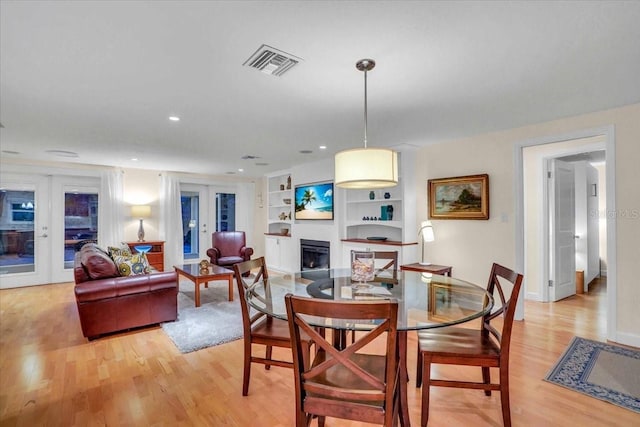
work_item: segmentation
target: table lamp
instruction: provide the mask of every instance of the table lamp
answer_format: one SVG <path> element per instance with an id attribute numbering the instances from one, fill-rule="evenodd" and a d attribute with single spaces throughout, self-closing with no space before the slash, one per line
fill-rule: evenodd
<path id="1" fill-rule="evenodd" d="M 435 240 L 433 227 L 431 221 L 423 221 L 418 232 L 418 236 L 422 235 L 422 252 L 421 261 L 418 263 L 421 265 L 429 265 L 432 263 L 424 261 L 424 250 L 425 242 L 431 242 Z"/>
<path id="2" fill-rule="evenodd" d="M 151 207 L 148 205 L 133 205 L 131 208 L 131 213 L 132 217 L 136 217 L 139 218 L 139 227 L 137 235 L 138 239 L 138 242 L 144 242 L 145 233 L 143 226 L 143 219 L 151 217 Z"/>

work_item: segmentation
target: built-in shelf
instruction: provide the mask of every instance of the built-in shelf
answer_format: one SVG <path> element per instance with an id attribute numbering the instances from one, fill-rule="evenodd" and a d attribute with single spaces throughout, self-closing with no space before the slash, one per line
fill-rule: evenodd
<path id="1" fill-rule="evenodd" d="M 383 241 L 381 240 L 357 239 L 340 239 L 344 242 L 355 243 L 360 243 L 370 245 L 379 245 L 398 246 L 402 246 L 417 245 L 417 242 L 406 242 L 386 240 Z"/>
<path id="2" fill-rule="evenodd" d="M 411 263 L 417 260 L 416 256 L 419 247 L 415 214 L 416 192 L 414 174 L 415 165 L 412 153 L 407 153 L 406 163 L 403 153 L 399 153 L 399 160 L 402 164 L 398 185 L 391 187 L 373 190 L 357 189 L 344 191 L 344 207 L 341 226 L 341 265 L 350 265 L 351 259 L 351 251 L 365 250 L 380 251 L 397 251 L 399 263 Z M 371 240 L 372 237 L 385 238 L 387 240 Z M 392 212 L 392 218 L 387 217 Z"/>
<path id="3" fill-rule="evenodd" d="M 291 254 L 295 253 L 294 248 L 294 243 L 292 238 L 292 230 L 294 223 L 293 219 L 294 210 L 293 189 L 290 171 L 282 171 L 267 176 L 267 229 L 264 234 L 265 244 L 265 256 L 267 264 L 269 270 L 274 270 L 282 272 L 289 272 L 294 271 L 296 258 Z M 286 229 L 287 233 L 283 234 L 281 229 Z M 280 218 L 284 213 L 285 219 Z"/>
<path id="4" fill-rule="evenodd" d="M 293 192 L 291 182 L 291 174 L 282 172 L 274 175 L 268 176 L 268 191 L 267 204 L 268 208 L 267 217 L 267 233 L 270 235 L 282 235 L 281 228 L 288 228 L 290 233 L 291 229 L 293 214 Z M 282 217 L 284 214 L 284 220 Z"/>

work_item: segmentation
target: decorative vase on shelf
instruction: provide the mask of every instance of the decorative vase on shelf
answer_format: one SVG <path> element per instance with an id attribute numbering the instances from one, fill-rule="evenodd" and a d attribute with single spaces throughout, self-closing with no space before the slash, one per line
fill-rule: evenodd
<path id="1" fill-rule="evenodd" d="M 388 212 L 387 208 L 389 208 L 385 205 L 382 205 L 381 207 L 381 211 L 380 220 L 388 220 Z"/>
<path id="2" fill-rule="evenodd" d="M 393 213 L 394 209 L 392 205 L 388 205 L 387 207 L 386 205 L 386 212 L 387 220 L 392 221 L 393 219 Z"/>
<path id="3" fill-rule="evenodd" d="M 369 198 L 370 200 L 374 200 L 375 198 L 375 193 L 373 190 L 369 192 Z"/>
<path id="4" fill-rule="evenodd" d="M 384 198 L 387 199 L 389 199 L 391 196 L 389 192 L 385 192 L 384 194 Z"/>
<path id="5" fill-rule="evenodd" d="M 286 189 L 289 190 L 291 189 L 291 176 L 289 175 L 287 179 L 287 185 Z"/>

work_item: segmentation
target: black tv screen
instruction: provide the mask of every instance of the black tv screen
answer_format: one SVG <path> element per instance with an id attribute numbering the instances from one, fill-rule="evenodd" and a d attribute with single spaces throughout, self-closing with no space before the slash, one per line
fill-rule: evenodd
<path id="1" fill-rule="evenodd" d="M 333 181 L 326 183 L 318 183 L 299 185 L 295 186 L 295 210 L 294 219 L 299 220 L 333 220 L 334 214 Z"/>

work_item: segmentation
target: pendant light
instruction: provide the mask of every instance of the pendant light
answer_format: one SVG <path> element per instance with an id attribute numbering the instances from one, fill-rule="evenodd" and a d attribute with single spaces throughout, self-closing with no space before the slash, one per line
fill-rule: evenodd
<path id="1" fill-rule="evenodd" d="M 356 64 L 356 68 L 364 73 L 364 148 L 348 149 L 335 154 L 335 182 L 338 187 L 350 189 L 369 189 L 389 187 L 398 185 L 397 153 L 391 149 L 383 148 L 367 148 L 367 72 L 375 68 L 375 61 L 371 59 L 361 59 Z"/>

